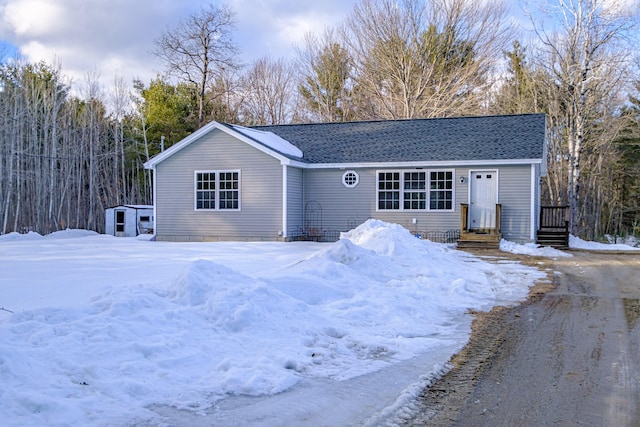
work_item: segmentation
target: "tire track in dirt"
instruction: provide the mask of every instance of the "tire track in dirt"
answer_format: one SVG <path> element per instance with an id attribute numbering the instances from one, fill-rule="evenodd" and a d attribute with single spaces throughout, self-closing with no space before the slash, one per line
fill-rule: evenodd
<path id="1" fill-rule="evenodd" d="M 553 285 L 541 284 L 533 288 L 526 303 L 511 308 L 497 307 L 487 313 L 476 313 L 471 339 L 465 348 L 451 359 L 452 369 L 438 381 L 422 392 L 411 413 L 396 422 L 398 426 L 460 426 L 565 425 L 640 426 L 640 347 L 640 330 L 637 326 L 640 315 L 640 257 L 636 255 L 608 255 L 576 252 L 574 258 L 542 261 L 542 267 L 559 272 L 551 274 Z M 522 259 L 526 264 L 539 265 L 540 259 Z"/>

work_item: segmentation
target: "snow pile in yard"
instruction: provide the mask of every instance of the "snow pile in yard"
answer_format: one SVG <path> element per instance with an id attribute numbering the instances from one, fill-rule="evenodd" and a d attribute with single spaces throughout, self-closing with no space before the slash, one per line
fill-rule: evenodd
<path id="1" fill-rule="evenodd" d="M 552 258 L 557 257 L 571 257 L 571 254 L 551 247 L 543 247 L 535 243 L 519 244 L 502 239 L 500 243 L 500 250 L 507 252 L 526 255 L 548 257 Z M 585 241 L 575 236 L 569 235 L 569 247 L 574 249 L 612 251 L 627 251 L 640 250 L 640 248 L 631 246 L 627 244 L 601 243 L 589 241 Z"/>
<path id="2" fill-rule="evenodd" d="M 45 236 L 33 231 L 23 234 L 15 232 L 8 233 L 4 235 L 0 235 L 0 242 L 5 241 L 17 241 L 36 240 L 44 238 L 53 239 L 63 239 L 93 236 L 98 236 L 98 233 L 93 231 L 73 229 L 66 229 L 49 234 Z"/>
<path id="3" fill-rule="evenodd" d="M 43 236 L 50 239 L 66 239 L 84 237 L 94 236 L 98 236 L 99 234 L 93 231 L 76 229 L 67 229 L 59 231 Z"/>
<path id="4" fill-rule="evenodd" d="M 640 250 L 640 248 L 631 246 L 626 244 L 602 243 L 597 242 L 585 241 L 576 236 L 570 235 L 569 240 L 569 244 L 571 248 L 593 250 Z"/>
<path id="5" fill-rule="evenodd" d="M 153 242 L 77 233 L 83 239 L 58 239 L 53 250 L 47 239 L 29 241 L 4 239 L 0 244 L 0 269 L 18 269 L 5 280 L 0 277 L 0 292 L 11 289 L 12 307 L 40 292 L 30 280 L 40 264 L 34 263 L 31 269 L 20 266 L 30 259 L 43 262 L 57 293 L 66 294 L 75 304 L 31 308 L 0 316 L 0 404 L 4 425 L 125 425 L 160 422 L 150 405 L 166 405 L 198 412 L 229 395 L 247 394 L 255 396 L 283 392 L 304 378 L 345 380 L 386 367 L 459 340 L 460 325 L 468 325 L 467 309 L 487 309 L 494 305 L 514 303 L 525 298 L 532 283 L 545 275 L 534 269 L 514 264 L 490 264 L 468 254 L 416 238 L 400 226 L 370 220 L 334 243 L 300 247 L 294 243 L 270 244 L 240 243 L 185 244 Z M 134 283 L 116 275 L 119 268 L 139 272 Z M 85 301 L 72 293 L 83 287 L 93 296 Z M 105 291 L 103 283 L 111 277 L 110 288 Z M 43 288 L 50 285 L 41 279 L 37 283 Z M 147 271 L 148 281 L 138 280 Z"/>
<path id="6" fill-rule="evenodd" d="M 572 257 L 572 255 L 552 247 L 544 247 L 534 243 L 519 244 L 502 239 L 500 243 L 500 250 L 506 252 L 517 254 L 546 257 L 554 258 L 557 257 Z"/>
<path id="7" fill-rule="evenodd" d="M 8 233 L 0 236 L 0 242 L 5 241 L 11 241 L 22 240 L 20 241 L 29 240 L 33 240 L 42 239 L 43 236 L 36 232 L 30 231 L 30 232 L 23 234 L 15 232 Z"/>

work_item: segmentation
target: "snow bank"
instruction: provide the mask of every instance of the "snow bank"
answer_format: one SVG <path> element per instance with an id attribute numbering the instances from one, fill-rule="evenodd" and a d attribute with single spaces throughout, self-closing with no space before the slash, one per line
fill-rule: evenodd
<path id="1" fill-rule="evenodd" d="M 557 257 L 572 257 L 572 254 L 550 247 L 544 247 L 534 243 L 519 244 L 502 239 L 500 243 L 500 250 L 506 252 L 534 256 L 548 257 L 552 258 Z"/>
<path id="2" fill-rule="evenodd" d="M 94 231 L 75 229 L 66 229 L 51 233 L 44 236 L 36 232 L 31 231 L 23 234 L 15 232 L 8 233 L 4 235 L 0 235 L 0 241 L 23 241 L 38 240 L 43 238 L 52 239 L 67 239 L 100 235 Z"/>
<path id="3" fill-rule="evenodd" d="M 88 230 L 76 229 L 64 229 L 66 230 L 57 231 L 46 235 L 43 237 L 50 239 L 66 239 L 86 237 L 92 237 L 100 235 L 93 231 Z"/>
<path id="4" fill-rule="evenodd" d="M 43 239 L 43 236 L 36 232 L 30 231 L 28 233 L 20 234 L 22 233 L 13 232 L 2 235 L 0 235 L 0 241 L 23 241 Z"/>
<path id="5" fill-rule="evenodd" d="M 640 250 L 640 248 L 635 247 L 625 244 L 601 243 L 597 242 L 585 241 L 576 236 L 570 235 L 569 240 L 569 244 L 571 248 L 591 250 L 629 250 L 631 251 L 636 250 Z"/>
<path id="6" fill-rule="evenodd" d="M 545 275 L 535 269 L 515 264 L 491 264 L 443 245 L 417 239 L 402 227 L 371 219 L 334 243 L 315 246 L 321 249 L 312 255 L 251 275 L 229 266 L 240 256 L 254 262 L 278 262 L 272 247 L 255 244 L 225 246 L 225 258 L 185 260 L 182 272 L 163 281 L 148 283 L 114 283 L 87 303 L 74 307 L 44 307 L 15 313 L 0 321 L 0 401 L 5 425 L 126 425 L 162 422 L 149 408 L 162 404 L 199 413 L 227 396 L 243 394 L 255 396 L 284 392 L 303 378 L 345 380 L 381 369 L 461 340 L 460 325 L 469 325 L 468 309 L 487 309 L 496 304 L 512 304 L 526 297 L 530 285 Z M 168 248 L 171 259 L 188 258 L 195 246 L 87 236 L 72 243 L 61 240 L 55 250 L 57 273 L 69 275 L 66 259 L 97 245 L 140 269 L 155 269 L 168 261 L 165 257 L 140 263 L 141 248 Z M 81 284 L 94 280 L 85 270 L 66 280 Z M 299 250 L 294 243 L 278 245 L 292 254 Z M 83 262 L 94 263 L 97 272 L 100 261 L 89 257 Z M 35 245 L 31 252 L 35 257 L 40 249 Z"/>

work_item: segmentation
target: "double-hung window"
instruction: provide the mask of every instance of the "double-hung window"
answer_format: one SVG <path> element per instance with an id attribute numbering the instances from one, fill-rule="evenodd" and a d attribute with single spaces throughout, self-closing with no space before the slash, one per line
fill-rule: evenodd
<path id="1" fill-rule="evenodd" d="M 240 210 L 240 171 L 195 171 L 195 210 Z"/>
<path id="2" fill-rule="evenodd" d="M 377 176 L 378 189 L 377 194 L 378 210 L 453 210 L 454 188 L 453 184 L 454 170 L 427 171 L 421 170 L 408 170 L 406 171 L 378 171 Z"/>
<path id="3" fill-rule="evenodd" d="M 429 210 L 451 210 L 453 206 L 453 171 L 430 171 L 430 178 L 429 201 L 430 205 Z"/>
<path id="4" fill-rule="evenodd" d="M 404 172 L 404 186 L 403 184 L 404 192 L 404 209 L 409 210 L 426 209 L 426 172 Z"/>
<path id="5" fill-rule="evenodd" d="M 383 210 L 396 210 L 400 208 L 400 172 L 378 172 L 378 209 Z"/>

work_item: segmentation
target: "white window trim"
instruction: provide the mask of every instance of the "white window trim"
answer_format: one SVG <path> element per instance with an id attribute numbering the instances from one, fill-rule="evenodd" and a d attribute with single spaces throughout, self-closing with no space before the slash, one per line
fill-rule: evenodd
<path id="1" fill-rule="evenodd" d="M 382 170 L 376 170 L 376 185 L 375 189 L 376 193 L 376 211 L 379 212 L 455 212 L 456 186 L 456 174 L 455 169 L 428 169 L 404 169 Z M 451 172 L 452 176 L 452 196 L 451 209 L 430 209 L 430 193 L 431 173 L 433 172 Z M 425 172 L 425 181 L 426 205 L 425 209 L 404 209 L 404 174 L 412 172 Z M 380 209 L 379 204 L 379 178 L 379 173 L 399 173 L 400 181 L 400 190 L 399 188 L 400 198 L 399 209 Z"/>
<path id="2" fill-rule="evenodd" d="M 194 211 L 217 211 L 221 212 L 230 211 L 241 211 L 241 170 L 194 170 L 194 179 L 193 183 L 194 189 Z M 230 209 L 227 208 L 223 209 L 219 208 L 220 199 L 219 195 L 220 191 L 220 173 L 238 173 L 238 208 Z M 199 173 L 215 173 L 215 208 L 206 209 L 197 207 L 197 191 L 198 193 L 197 184 L 198 180 L 197 177 Z"/>
<path id="3" fill-rule="evenodd" d="M 428 169 L 427 189 L 427 211 L 434 212 L 454 212 L 456 204 L 455 201 L 456 197 L 456 174 L 455 169 Z M 451 200 L 451 209 L 430 209 L 430 197 L 431 187 L 430 189 L 431 179 L 430 174 L 434 172 L 450 172 L 452 175 L 452 186 L 451 190 L 452 195 Z M 433 191 L 439 191 L 438 189 Z"/>
<path id="4" fill-rule="evenodd" d="M 342 182 L 345 187 L 350 188 L 355 188 L 359 183 L 359 174 L 354 170 L 348 170 L 343 173 L 342 178 Z M 346 181 L 346 175 L 351 174 L 355 175 L 355 182 L 352 184 L 348 184 Z"/>

